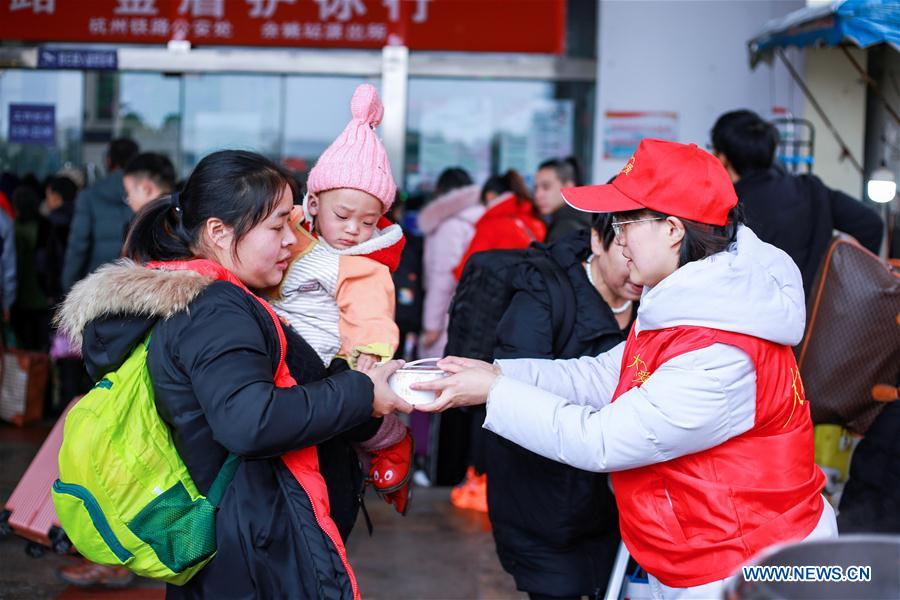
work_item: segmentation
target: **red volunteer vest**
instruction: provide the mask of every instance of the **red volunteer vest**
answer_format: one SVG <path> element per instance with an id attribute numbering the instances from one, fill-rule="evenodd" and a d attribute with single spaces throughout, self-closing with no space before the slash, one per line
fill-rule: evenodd
<path id="1" fill-rule="evenodd" d="M 351 583 L 355 600 L 360 600 L 360 595 L 355 577 L 346 555 L 346 551 L 336 525 L 330 517 L 330 508 L 326 484 L 320 473 L 315 445 L 289 452 L 282 456 L 283 461 L 309 498 L 318 525 L 332 542 L 346 570 Z M 191 270 L 204 276 L 234 284 L 256 299 L 271 317 L 277 333 L 280 351 L 278 363 L 274 377 L 275 385 L 280 388 L 292 387 L 298 384 L 290 373 L 285 362 L 286 348 L 286 337 L 277 315 L 268 303 L 254 294 L 232 273 L 217 263 L 202 258 L 186 261 L 155 262 L 146 264 L 148 268 L 171 270 Z"/>
<path id="2" fill-rule="evenodd" d="M 610 474 L 620 515 L 620 528 L 625 545 L 637 562 L 664 584 L 673 587 L 692 587 L 728 577 L 760 550 L 775 544 L 804 538 L 815 528 L 821 516 L 824 475 L 814 463 L 814 445 L 812 425 L 796 361 L 790 348 L 746 335 L 698 327 L 677 327 L 634 334 L 634 327 L 626 342 L 619 383 L 612 400 L 647 380 L 660 365 L 679 355 L 720 343 L 737 347 L 749 355 L 756 369 L 756 415 L 752 429 L 710 449 L 664 462 Z"/>

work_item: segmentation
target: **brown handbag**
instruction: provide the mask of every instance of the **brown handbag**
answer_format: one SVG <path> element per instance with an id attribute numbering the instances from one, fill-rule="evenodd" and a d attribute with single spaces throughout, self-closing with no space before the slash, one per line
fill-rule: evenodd
<path id="1" fill-rule="evenodd" d="M 833 239 L 818 273 L 808 303 L 806 332 L 798 352 L 798 361 L 814 424 L 838 424 L 857 434 L 863 435 L 884 407 L 886 398 L 874 391 L 887 384 L 895 387 L 900 373 L 900 327 L 897 320 L 900 313 L 900 271 L 851 239 L 840 237 Z"/>
<path id="2" fill-rule="evenodd" d="M 46 387 L 49 379 L 49 356 L 44 353 L 8 348 L 1 348 L 0 353 L 0 418 L 18 426 L 23 426 L 42 419 Z"/>

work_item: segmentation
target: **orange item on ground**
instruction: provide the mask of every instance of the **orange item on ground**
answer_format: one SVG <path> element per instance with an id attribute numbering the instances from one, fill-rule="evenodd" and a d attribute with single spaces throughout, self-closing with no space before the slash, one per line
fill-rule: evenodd
<path id="1" fill-rule="evenodd" d="M 477 511 L 487 513 L 487 497 L 486 474 L 477 475 L 474 468 L 470 466 L 467 471 L 465 479 L 451 490 L 451 503 L 457 508 Z"/>

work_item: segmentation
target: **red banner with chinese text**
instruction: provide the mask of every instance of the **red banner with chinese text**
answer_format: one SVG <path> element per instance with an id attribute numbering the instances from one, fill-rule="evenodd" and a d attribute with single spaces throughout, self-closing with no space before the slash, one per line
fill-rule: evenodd
<path id="1" fill-rule="evenodd" d="M 0 0 L 0 41 L 163 44 L 171 40 L 189 40 L 194 46 L 215 45 L 246 46 L 350 48 L 371 49 L 391 44 L 405 45 L 414 50 L 563 53 L 565 37 L 565 0 Z"/>

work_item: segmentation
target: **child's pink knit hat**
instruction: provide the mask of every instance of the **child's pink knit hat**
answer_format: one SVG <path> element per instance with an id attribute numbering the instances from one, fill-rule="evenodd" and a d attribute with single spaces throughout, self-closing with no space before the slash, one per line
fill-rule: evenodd
<path id="1" fill-rule="evenodd" d="M 362 84 L 355 91 L 351 101 L 352 118 L 338 138 L 324 151 L 309 174 L 307 182 L 307 191 L 314 193 L 340 188 L 353 188 L 369 193 L 381 201 L 385 213 L 389 210 L 395 198 L 396 186 L 391 173 L 391 169 L 385 148 L 373 129 L 381 122 L 384 108 L 376 90 L 371 84 Z"/>

